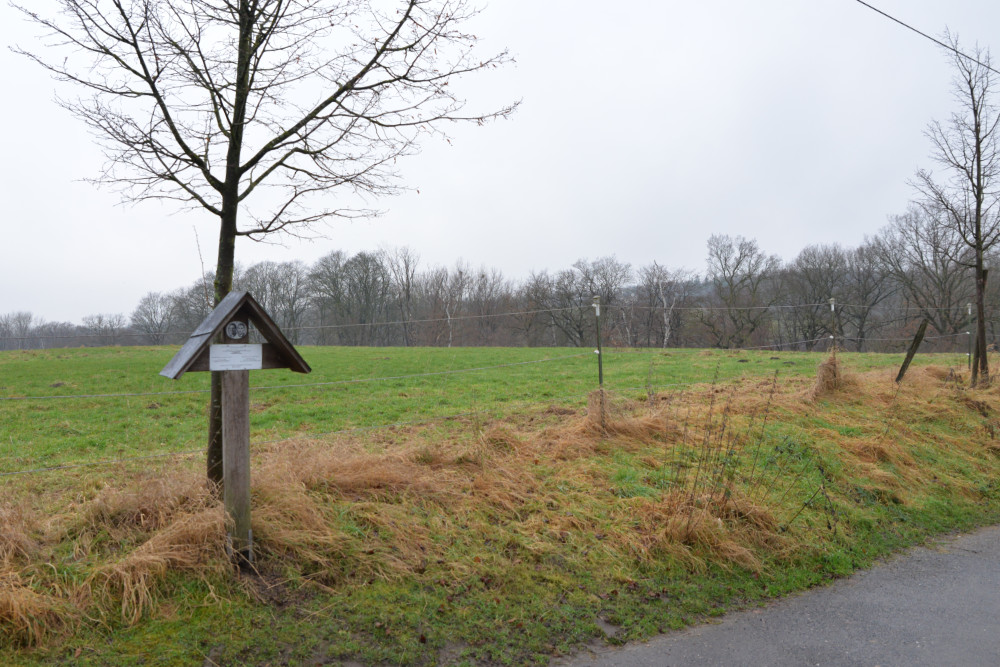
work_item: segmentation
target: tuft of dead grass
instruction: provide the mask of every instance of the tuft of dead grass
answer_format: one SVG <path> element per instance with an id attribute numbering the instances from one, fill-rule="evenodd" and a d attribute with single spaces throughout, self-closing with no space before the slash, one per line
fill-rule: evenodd
<path id="1" fill-rule="evenodd" d="M 893 439 L 880 437 L 878 438 L 862 437 L 860 438 L 846 438 L 841 441 L 841 445 L 845 451 L 856 457 L 862 462 L 876 464 L 890 463 L 902 468 L 908 468 L 915 465 L 914 459 L 899 442 Z"/>
<path id="2" fill-rule="evenodd" d="M 428 449 L 415 443 L 380 454 L 367 453 L 347 444 L 305 440 L 292 443 L 281 451 L 265 458 L 254 478 L 255 486 L 263 487 L 302 484 L 307 490 L 333 493 L 344 498 L 386 498 L 408 493 L 435 496 L 449 493 L 449 485 L 441 478 L 448 475 L 434 469 L 458 458 L 459 454 L 452 450 L 452 458 L 440 447 Z"/>
<path id="3" fill-rule="evenodd" d="M 345 537 L 332 526 L 332 518 L 310 494 L 302 476 L 307 477 L 310 483 L 317 486 L 317 474 L 314 468 L 305 473 L 290 461 L 283 463 L 275 462 L 262 470 L 253 482 L 254 506 L 252 521 L 256 544 L 263 550 L 262 556 L 281 560 L 298 562 L 306 567 L 307 571 L 333 570 L 336 558 L 345 550 Z"/>
<path id="4" fill-rule="evenodd" d="M 62 625 L 66 611 L 58 598 L 37 592 L 14 571 L 7 569 L 0 569 L 0 634 L 13 645 L 28 647 L 40 644 L 49 632 Z"/>
<path id="5" fill-rule="evenodd" d="M 679 435 L 679 429 L 671 423 L 663 406 L 658 406 L 653 401 L 651 407 L 640 415 L 640 403 L 617 395 L 606 390 L 596 390 L 588 395 L 587 418 L 583 423 L 585 427 L 583 435 L 590 436 L 595 435 L 616 436 L 624 440 L 646 443 L 669 436 Z"/>
<path id="6" fill-rule="evenodd" d="M 75 510 L 75 525 L 71 530 L 78 532 L 109 530 L 118 535 L 138 530 L 147 533 L 153 532 L 171 523 L 176 516 L 196 512 L 213 502 L 213 493 L 201 475 L 191 470 L 179 470 L 169 474 L 148 472 L 130 480 L 124 485 L 107 484 L 91 499 L 78 507 L 70 507 Z"/>
<path id="7" fill-rule="evenodd" d="M 17 560 L 28 560 L 37 550 L 38 546 L 36 542 L 30 535 L 29 521 L 24 507 L 11 504 L 2 504 L 0 508 L 0 567 Z"/>
<path id="8" fill-rule="evenodd" d="M 702 494 L 694 497 L 685 490 L 667 494 L 661 501 L 647 498 L 633 499 L 626 508 L 636 525 L 636 534 L 640 537 L 641 549 L 636 553 L 645 558 L 668 556 L 678 559 L 693 570 L 701 571 L 709 561 L 724 566 L 739 566 L 758 573 L 763 567 L 753 548 L 767 547 L 770 552 L 786 550 L 791 541 L 780 534 L 778 522 L 767 507 L 757 504 L 746 498 L 737 499 L 733 496 Z"/>
<path id="9" fill-rule="evenodd" d="M 826 360 L 820 363 L 817 368 L 817 377 L 811 395 L 814 400 L 857 386 L 857 380 L 853 375 L 846 372 L 836 354 L 836 348 L 832 348 Z"/>
<path id="10" fill-rule="evenodd" d="M 147 541 L 118 560 L 99 567 L 85 582 L 84 589 L 106 602 L 118 601 L 122 620 L 132 625 L 154 607 L 157 588 L 169 571 L 185 571 L 202 577 L 223 571 L 227 567 L 228 559 L 224 548 L 226 536 L 224 514 L 221 505 L 190 514 L 177 516 L 168 524 L 163 526 Z"/>

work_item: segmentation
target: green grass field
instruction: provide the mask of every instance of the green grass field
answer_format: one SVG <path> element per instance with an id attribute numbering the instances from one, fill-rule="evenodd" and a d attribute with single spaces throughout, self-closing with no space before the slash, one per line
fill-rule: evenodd
<path id="1" fill-rule="evenodd" d="M 301 351 L 314 370 L 308 376 L 279 370 L 251 373 L 252 440 L 258 442 L 426 420 L 468 413 L 498 416 L 549 403 L 575 407 L 586 405 L 586 395 L 597 387 L 597 359 L 591 350 L 536 348 L 387 348 L 305 347 Z M 177 348 L 92 348 L 0 353 L 0 473 L 113 459 L 191 451 L 202 447 L 205 435 L 208 373 L 189 373 L 176 382 L 157 375 Z M 626 395 L 644 396 L 648 386 L 665 391 L 687 383 L 723 382 L 742 376 L 794 377 L 814 373 L 823 353 L 707 352 L 699 350 L 605 351 L 605 388 Z M 899 364 L 901 355 L 850 355 L 852 365 L 860 370 Z M 937 363 L 962 364 L 961 354 L 918 357 L 917 364 L 934 359 Z"/>
<path id="2" fill-rule="evenodd" d="M 994 390 L 963 388 L 963 355 L 919 355 L 901 387 L 892 382 L 902 355 L 838 354 L 843 378 L 817 394 L 817 368 L 826 354 L 687 350 L 606 352 L 604 372 L 610 402 L 603 431 L 594 413 L 597 361 L 591 349 L 303 348 L 311 375 L 275 371 L 251 373 L 254 535 L 259 551 L 258 573 L 238 576 L 227 563 L 221 507 L 204 485 L 202 448 L 208 375 L 194 372 L 175 382 L 157 376 L 176 348 L 94 348 L 0 353 L 0 398 L 0 425 L 0 664 L 142 665 L 239 664 L 261 665 L 390 664 L 540 665 L 593 641 L 614 643 L 646 637 L 844 575 L 876 558 L 937 533 L 1000 520 L 1000 399 Z"/>

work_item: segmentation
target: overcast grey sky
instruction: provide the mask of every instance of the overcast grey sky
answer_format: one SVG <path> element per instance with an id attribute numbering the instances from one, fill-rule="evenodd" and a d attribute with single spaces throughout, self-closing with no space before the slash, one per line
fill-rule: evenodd
<path id="1" fill-rule="evenodd" d="M 483 127 L 456 127 L 450 143 L 432 142 L 402 167 L 410 193 L 376 203 L 386 214 L 371 221 L 333 223 L 311 242 L 285 238 L 280 246 L 239 239 L 236 259 L 246 265 L 263 259 L 312 261 L 333 250 L 355 251 L 406 245 L 420 253 L 423 267 L 464 261 L 496 267 L 513 279 L 535 270 L 565 268 L 578 259 L 612 255 L 637 267 L 651 262 L 703 271 L 706 240 L 715 233 L 756 237 L 763 249 L 790 259 L 807 244 L 836 242 L 853 246 L 885 224 L 887 215 L 903 211 L 912 193 L 906 182 L 918 167 L 932 167 L 923 131 L 930 119 L 945 119 L 954 107 L 946 52 L 851 0 L 716 0 L 712 2 L 661 0 L 492 0 L 474 27 L 487 51 L 510 47 L 517 65 L 484 75 L 464 87 L 472 107 L 484 108 L 523 98 L 521 109 L 510 119 Z M 129 313 L 143 294 L 190 284 L 200 273 L 195 228 L 208 271 L 215 265 L 217 222 L 206 214 L 152 203 L 122 208 L 116 194 L 81 182 L 99 170 L 103 158 L 82 125 L 53 103 L 55 85 L 38 67 L 4 49 L 0 53 L 6 103 L 0 106 L 4 154 L 0 169 L 3 216 L 0 255 L 0 313 L 26 309 L 46 319 L 76 321 L 90 313 Z M 966 44 L 987 46 L 1000 21 L 1000 3 L 977 0 L 874 0 L 870 3 L 935 36 L 948 27 Z M 4 3 L 0 8 L 0 43 L 30 45 L 34 30 Z"/>

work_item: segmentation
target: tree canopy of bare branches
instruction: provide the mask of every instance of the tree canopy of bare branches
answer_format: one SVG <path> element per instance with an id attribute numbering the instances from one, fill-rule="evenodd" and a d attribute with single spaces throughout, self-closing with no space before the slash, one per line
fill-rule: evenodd
<path id="1" fill-rule="evenodd" d="M 216 304 L 233 288 L 236 237 L 262 238 L 279 231 L 294 233 L 322 220 L 369 214 L 368 209 L 338 204 L 349 193 L 370 197 L 394 193 L 399 188 L 395 161 L 415 151 L 422 134 L 442 132 L 443 123 L 461 121 L 482 122 L 512 113 L 514 105 L 491 111 L 468 113 L 454 83 L 462 76 L 507 62 L 507 52 L 481 57 L 475 52 L 476 37 L 464 28 L 477 11 L 461 0 L 56 0 L 58 15 L 43 14 L 36 6 L 17 6 L 30 19 L 45 29 L 49 42 L 45 51 L 18 50 L 64 81 L 74 84 L 82 94 L 61 104 L 88 125 L 108 158 L 103 173 L 94 180 L 119 187 L 125 200 L 168 199 L 204 209 L 219 222 L 219 236 L 214 295 Z M 219 482 L 219 378 L 213 374 L 213 405 L 209 441 L 209 477 Z"/>
<path id="2" fill-rule="evenodd" d="M 943 180 L 926 170 L 918 171 L 913 184 L 921 195 L 920 204 L 930 216 L 939 218 L 953 228 L 972 253 L 971 261 L 966 264 L 974 270 L 976 288 L 977 342 L 972 372 L 972 384 L 989 381 L 988 357 L 986 353 L 986 320 L 984 302 L 985 286 L 984 255 L 1000 238 L 1000 112 L 995 102 L 996 90 L 989 50 L 976 47 L 971 58 L 960 53 L 957 38 L 946 35 L 953 48 L 951 55 L 955 70 L 953 85 L 954 95 L 959 108 L 945 123 L 933 121 L 926 133 L 932 144 L 931 158 L 945 169 Z"/>

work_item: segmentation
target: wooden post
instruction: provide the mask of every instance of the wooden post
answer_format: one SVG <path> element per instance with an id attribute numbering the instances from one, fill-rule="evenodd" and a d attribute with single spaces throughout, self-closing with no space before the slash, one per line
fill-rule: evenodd
<path id="1" fill-rule="evenodd" d="M 600 295 L 593 295 L 593 305 L 595 312 L 597 353 L 598 359 L 600 411 L 601 411 L 600 420 L 602 432 L 606 435 L 607 431 L 606 422 L 606 398 L 603 386 L 603 356 L 601 336 L 601 326 Z"/>
<path id="2" fill-rule="evenodd" d="M 905 374 L 923 339 L 929 320 L 925 318 L 920 325 L 916 334 L 908 350 L 903 363 L 895 380 L 898 385 L 903 379 Z"/>
<path id="3" fill-rule="evenodd" d="M 224 479 L 223 498 L 230 530 L 229 534 L 235 559 L 253 562 L 252 535 L 250 520 L 250 467 L 249 444 L 249 371 L 238 371 L 223 371 L 222 376 L 222 401 L 223 475 Z"/>
<path id="4" fill-rule="evenodd" d="M 250 510 L 249 391 L 249 370 L 227 370 L 222 372 L 222 411 L 223 499 L 229 527 L 229 536 L 234 560 L 241 565 L 254 562 Z M 225 327 L 223 339 L 226 344 L 244 343 L 250 338 L 247 320 L 234 319 Z"/>
<path id="5" fill-rule="evenodd" d="M 967 303 L 967 314 L 970 321 L 969 325 L 970 329 L 966 332 L 968 337 L 968 367 L 971 372 L 972 365 L 973 348 L 971 324 L 972 316 L 972 302 Z"/>
<path id="6" fill-rule="evenodd" d="M 837 330 L 836 323 L 835 298 L 831 297 L 829 300 L 831 316 L 831 337 L 831 345 L 833 349 L 836 349 L 836 334 Z"/>
<path id="7" fill-rule="evenodd" d="M 593 303 L 592 305 L 595 310 L 596 330 L 596 337 L 598 361 L 599 379 L 599 387 L 603 389 L 603 360 L 601 334 L 600 299 L 598 294 L 593 297 Z"/>

